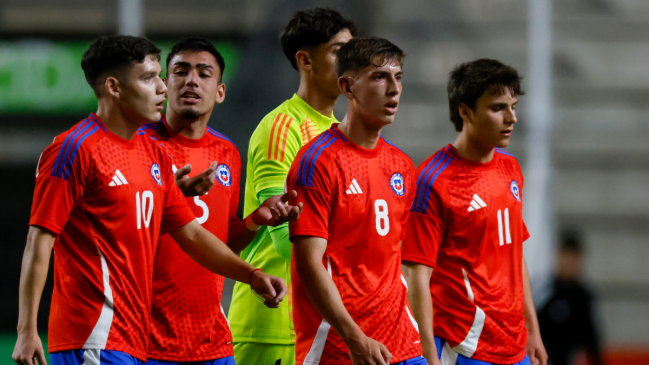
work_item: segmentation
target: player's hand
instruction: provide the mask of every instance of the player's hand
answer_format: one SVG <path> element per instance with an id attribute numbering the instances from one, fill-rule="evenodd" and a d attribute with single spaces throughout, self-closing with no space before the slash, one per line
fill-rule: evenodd
<path id="1" fill-rule="evenodd" d="M 528 338 L 526 348 L 527 355 L 529 356 L 532 365 L 547 365 L 548 356 L 544 346 L 539 331 L 535 332 L 537 333 L 531 332 L 528 333 Z"/>
<path id="2" fill-rule="evenodd" d="M 192 171 L 192 167 L 189 163 L 175 172 L 174 176 L 176 184 L 180 189 L 185 197 L 201 196 L 207 193 L 213 185 L 215 180 L 217 163 L 214 160 L 207 169 L 195 177 L 191 178 L 187 175 Z"/>
<path id="3" fill-rule="evenodd" d="M 38 359 L 38 364 L 45 365 L 47 364 L 42 343 L 36 331 L 30 331 L 32 332 L 19 333 L 17 341 L 12 355 L 13 359 L 17 364 L 24 365 L 36 365 Z"/>
<path id="4" fill-rule="evenodd" d="M 297 206 L 288 205 L 284 203 L 297 197 L 297 191 L 293 190 L 281 195 L 276 195 L 266 199 L 262 205 L 252 213 L 252 219 L 255 224 L 270 226 L 276 226 L 289 221 L 297 220 L 302 211 L 303 204 L 299 202 Z"/>
<path id="5" fill-rule="evenodd" d="M 287 288 L 283 279 L 270 275 L 266 274 L 261 271 L 256 271 L 251 274 L 251 281 L 250 285 L 252 290 L 256 293 L 263 299 L 266 306 L 270 308 L 277 308 L 287 293 Z"/>
<path id="6" fill-rule="evenodd" d="M 392 358 L 392 355 L 383 344 L 364 335 L 361 338 L 349 340 L 347 344 L 350 354 L 351 361 L 355 365 L 389 365 Z"/>

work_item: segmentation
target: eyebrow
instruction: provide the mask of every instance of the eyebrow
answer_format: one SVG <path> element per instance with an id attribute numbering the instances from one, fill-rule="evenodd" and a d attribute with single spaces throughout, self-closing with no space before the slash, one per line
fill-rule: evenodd
<path id="1" fill-rule="evenodd" d="M 173 66 L 179 66 L 183 67 L 192 68 L 192 66 L 189 62 L 179 61 L 175 63 L 174 62 Z M 200 64 L 196 64 L 196 68 L 206 68 L 213 69 L 215 68 L 211 65 L 203 63 L 198 63 Z"/>

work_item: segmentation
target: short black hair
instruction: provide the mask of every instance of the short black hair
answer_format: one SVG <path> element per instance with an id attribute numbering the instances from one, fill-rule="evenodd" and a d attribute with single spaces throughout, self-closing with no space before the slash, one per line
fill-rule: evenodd
<path id="1" fill-rule="evenodd" d="M 564 228 L 561 232 L 559 238 L 559 250 L 564 252 L 581 253 L 583 252 L 583 240 L 581 231 L 573 228 Z"/>
<path id="2" fill-rule="evenodd" d="M 378 58 L 380 58 L 380 65 L 384 65 L 390 62 L 396 61 L 401 66 L 403 66 L 405 55 L 404 51 L 391 42 L 385 39 L 376 37 L 369 37 L 367 38 L 354 38 L 340 48 L 338 51 L 336 59 L 336 72 L 339 77 L 348 71 L 356 71 L 369 66 Z"/>
<path id="3" fill-rule="evenodd" d="M 98 38 L 86 51 L 82 57 L 81 66 L 84 71 L 85 77 L 88 83 L 93 89 L 97 97 L 101 97 L 101 82 L 103 77 L 132 65 L 134 62 L 139 63 L 144 62 L 147 56 L 151 56 L 159 62 L 161 50 L 154 45 L 151 41 L 143 37 L 139 37 L 123 35 L 113 35 Z"/>
<path id="4" fill-rule="evenodd" d="M 225 62 L 222 56 L 210 41 L 204 38 L 198 37 L 189 37 L 181 40 L 173 46 L 167 58 L 166 63 L 168 72 L 171 59 L 179 53 L 183 51 L 202 52 L 208 52 L 213 55 L 220 69 L 220 75 L 219 82 L 221 82 L 225 66 Z"/>
<path id="5" fill-rule="evenodd" d="M 341 14 L 334 10 L 326 8 L 314 8 L 316 9 L 301 10 L 295 13 L 284 29 L 280 36 L 281 45 L 286 56 L 295 70 L 298 70 L 295 54 L 301 50 L 310 47 L 316 47 L 321 44 L 329 42 L 329 40 L 344 29 L 348 29 L 353 37 L 357 34 L 357 29 L 355 25 L 351 20 L 344 18 Z"/>
<path id="6" fill-rule="evenodd" d="M 489 90 L 496 94 L 503 94 L 507 88 L 513 96 L 524 95 L 524 91 L 521 88 L 522 77 L 518 74 L 517 70 L 496 60 L 483 58 L 469 62 L 465 62 L 458 66 L 451 72 L 447 87 L 448 98 L 449 102 L 450 120 L 454 124 L 456 131 L 460 132 L 463 128 L 463 121 L 459 112 L 459 106 L 463 103 L 475 110 L 477 99 Z"/>

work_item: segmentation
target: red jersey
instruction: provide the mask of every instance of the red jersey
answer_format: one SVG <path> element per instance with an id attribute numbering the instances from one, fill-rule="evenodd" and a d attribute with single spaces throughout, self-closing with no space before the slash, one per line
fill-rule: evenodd
<path id="1" fill-rule="evenodd" d="M 184 253 L 169 234 L 161 236 L 154 263 L 151 340 L 148 358 L 178 362 L 203 361 L 233 356 L 232 337 L 228 323 L 220 304 L 223 288 L 224 278 L 205 269 Z M 208 127 L 203 137 L 199 139 L 186 138 L 170 129 L 163 116 L 162 121 L 142 127 L 138 133 L 147 133 L 163 143 L 174 161 L 173 170 L 192 164 L 192 176 L 202 173 L 213 161 L 217 162 L 216 178 L 213 186 L 206 195 L 186 198 L 199 223 L 223 241 L 227 242 L 229 225 L 240 221 L 236 216 L 239 201 L 240 159 L 238 150 L 228 138 Z"/>
<path id="2" fill-rule="evenodd" d="M 416 324 L 407 303 L 407 287 L 401 271 L 400 242 L 404 235 L 403 226 L 406 222 L 414 194 L 414 166 L 409 157 L 381 137 L 375 149 L 368 150 L 354 144 L 334 126 L 300 150 L 291 167 L 287 179 L 287 188 L 297 190 L 298 196 L 291 204 L 304 203 L 304 208 L 299 220 L 289 222 L 290 236 L 306 235 L 325 238 L 328 242 L 322 264 L 327 268 L 348 312 L 366 335 L 384 344 L 393 355 L 393 363 L 420 356 L 422 351 Z M 297 274 L 294 259 L 291 268 L 294 305 L 294 321 L 296 333 L 296 364 L 351 364 L 348 350 L 342 339 L 312 305 Z"/>
<path id="3" fill-rule="evenodd" d="M 515 158 L 507 152 L 497 148 L 491 161 L 487 163 L 477 163 L 462 158 L 450 144 L 423 162 L 418 168 L 417 191 L 403 245 L 402 259 L 426 265 L 435 268 L 430 283 L 434 312 L 433 329 L 435 335 L 444 339 L 459 354 L 482 361 L 500 364 L 516 363 L 524 359 L 527 336 L 524 314 L 524 298 L 522 274 L 523 243 L 529 236 L 522 215 L 523 174 Z"/>
<path id="4" fill-rule="evenodd" d="M 153 261 L 159 235 L 180 228 L 195 219 L 182 194 L 175 184 L 171 169 L 171 161 L 163 146 L 147 135 L 135 135 L 132 140 L 126 140 L 108 131 L 96 115 L 92 115 L 57 137 L 43 152 L 37 170 L 30 224 L 48 229 L 58 235 L 53 248 L 55 260 L 54 268 L 55 282 L 49 321 L 49 352 L 77 349 L 103 349 L 121 351 L 142 360 L 147 358 Z"/>

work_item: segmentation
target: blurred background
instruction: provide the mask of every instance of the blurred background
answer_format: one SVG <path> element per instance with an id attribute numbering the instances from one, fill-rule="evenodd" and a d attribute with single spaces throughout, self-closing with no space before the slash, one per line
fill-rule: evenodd
<path id="1" fill-rule="evenodd" d="M 34 172 L 41 151 L 58 135 L 96 109 L 96 102 L 80 67 L 81 55 L 97 36 L 120 33 L 145 35 L 163 49 L 163 61 L 172 44 L 186 36 L 197 35 L 212 39 L 225 58 L 226 101 L 215 109 L 209 125 L 230 137 L 239 148 L 245 172 L 248 138 L 263 116 L 298 90 L 299 76 L 283 55 L 277 36 L 296 9 L 327 5 L 354 20 L 365 34 L 386 37 L 408 53 L 404 66 L 403 93 L 395 124 L 386 128 L 384 135 L 410 155 L 416 165 L 457 136 L 448 118 L 446 83 L 448 74 L 456 64 L 482 57 L 495 58 L 518 69 L 525 76 L 524 87 L 528 93 L 520 98 L 518 122 L 509 151 L 517 157 L 526 175 L 526 220 L 533 238 L 525 246 L 538 310 L 558 325 L 579 313 L 591 313 L 606 364 L 649 364 L 649 30 L 649 0 L 348 0 L 334 1 L 290 0 L 26 0 L 16 1 L 0 0 L 0 167 L 2 171 L 0 215 L 3 248 L 0 260 L 0 364 L 11 363 L 18 312 L 18 283 L 34 185 Z M 556 275 L 561 279 L 567 267 L 589 303 L 576 305 L 558 295 Z M 39 329 L 46 333 L 52 282 L 52 267 L 40 308 Z M 557 252 L 566 247 L 566 229 L 580 244 L 567 247 L 573 258 L 557 258 Z M 597 359 L 572 350 L 569 356 L 573 364 L 597 363 Z M 347 105 L 342 98 L 334 111 L 339 120 L 344 116 Z M 231 287 L 227 285 L 223 299 L 224 309 L 229 307 Z"/>

